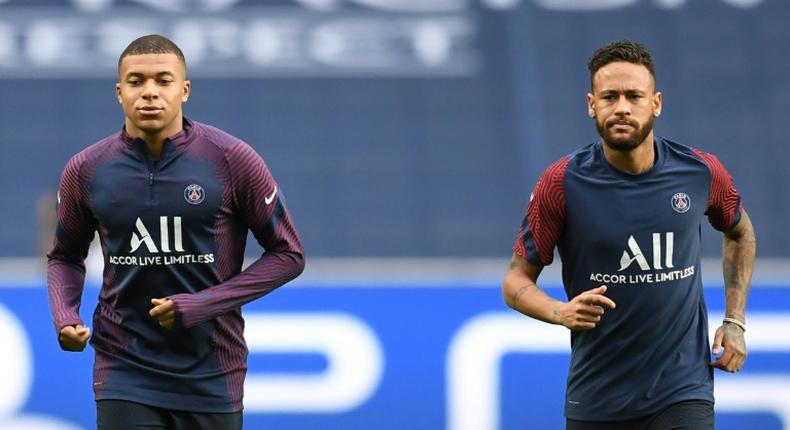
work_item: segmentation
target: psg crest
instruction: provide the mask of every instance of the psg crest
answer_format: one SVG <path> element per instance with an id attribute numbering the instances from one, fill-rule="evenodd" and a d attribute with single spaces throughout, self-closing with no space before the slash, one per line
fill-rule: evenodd
<path id="1" fill-rule="evenodd" d="M 186 201 L 191 204 L 195 205 L 200 203 L 204 200 L 205 192 L 201 186 L 197 184 L 190 184 L 185 188 L 184 195 Z"/>
<path id="2" fill-rule="evenodd" d="M 690 208 L 690 197 L 686 194 L 681 192 L 673 195 L 671 202 L 672 207 L 675 211 L 679 213 L 683 213 L 687 212 Z"/>

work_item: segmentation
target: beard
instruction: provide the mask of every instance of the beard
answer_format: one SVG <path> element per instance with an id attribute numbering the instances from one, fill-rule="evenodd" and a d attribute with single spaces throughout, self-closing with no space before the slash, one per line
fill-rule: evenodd
<path id="1" fill-rule="evenodd" d="M 648 120 L 641 126 L 635 121 L 629 120 L 629 125 L 635 130 L 627 135 L 613 133 L 611 130 L 614 120 L 603 123 L 601 123 L 595 118 L 596 128 L 604 143 L 612 150 L 624 152 L 629 152 L 635 149 L 641 145 L 652 131 L 654 122 L 654 117 L 650 116 Z"/>

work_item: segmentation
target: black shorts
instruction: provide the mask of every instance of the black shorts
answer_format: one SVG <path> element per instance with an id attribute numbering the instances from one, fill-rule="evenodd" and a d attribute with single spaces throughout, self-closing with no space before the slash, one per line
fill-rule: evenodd
<path id="1" fill-rule="evenodd" d="M 227 430 L 242 430 L 242 412 L 228 413 L 201 413 L 169 410 L 141 404 L 135 402 L 120 400 L 99 400 L 97 404 L 97 430 L 214 430 L 218 429 Z"/>
<path id="2" fill-rule="evenodd" d="M 652 415 L 634 420 L 601 422 L 595 421 L 581 421 L 566 419 L 566 430 L 714 430 L 714 412 L 713 403 L 705 400 L 690 400 L 674 404 Z"/>

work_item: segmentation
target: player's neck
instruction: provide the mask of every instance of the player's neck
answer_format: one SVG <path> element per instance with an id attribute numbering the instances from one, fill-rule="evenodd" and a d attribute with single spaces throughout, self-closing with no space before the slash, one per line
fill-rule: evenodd
<path id="1" fill-rule="evenodd" d="M 150 140 L 143 137 L 142 138 L 146 143 L 149 155 L 153 160 L 158 161 L 161 157 L 162 150 L 164 143 L 165 138 L 158 138 Z"/>
<path id="2" fill-rule="evenodd" d="M 150 157 L 155 160 L 160 160 L 165 141 L 169 138 L 177 134 L 183 129 L 182 120 L 179 118 L 173 122 L 176 126 L 162 129 L 152 133 L 148 133 L 143 130 L 131 127 L 127 124 L 126 131 L 133 137 L 141 139 L 145 142 Z"/>
<path id="3" fill-rule="evenodd" d="M 606 160 L 617 170 L 633 175 L 643 174 L 651 169 L 655 163 L 656 159 L 656 154 L 653 142 L 654 142 L 652 131 L 639 146 L 630 151 L 618 151 L 610 148 L 604 143 L 603 149 Z"/>

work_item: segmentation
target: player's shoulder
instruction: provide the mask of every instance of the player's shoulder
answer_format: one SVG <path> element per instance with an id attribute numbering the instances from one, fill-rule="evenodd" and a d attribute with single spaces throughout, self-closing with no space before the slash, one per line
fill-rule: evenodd
<path id="1" fill-rule="evenodd" d="M 202 123 L 191 121 L 195 138 L 200 141 L 204 145 L 210 145 L 214 150 L 208 151 L 209 157 L 214 157 L 228 168 L 232 175 L 242 175 L 246 172 L 257 170 L 261 165 L 266 166 L 262 158 L 254 148 L 243 140 L 225 131 L 213 126 Z M 208 153 L 203 150 L 203 154 Z"/>
<path id="2" fill-rule="evenodd" d="M 199 122 L 190 120 L 191 126 L 196 137 L 199 138 L 215 147 L 223 152 L 226 152 L 237 146 L 248 146 L 246 142 L 239 138 L 217 127 Z"/>
<path id="3" fill-rule="evenodd" d="M 711 153 L 698 148 L 682 144 L 670 139 L 658 136 L 657 141 L 664 146 L 664 152 L 666 155 L 668 163 L 683 163 L 693 165 L 708 171 L 716 171 L 723 169 L 723 165 L 717 156 Z"/>
<path id="4" fill-rule="evenodd" d="M 700 159 L 700 157 L 696 154 L 701 151 L 689 145 L 682 144 L 674 140 L 660 136 L 656 136 L 655 140 L 657 144 L 663 146 L 664 150 L 667 154 L 669 156 L 684 158 Z"/>
<path id="5" fill-rule="evenodd" d="M 121 138 L 121 131 L 105 137 L 98 141 L 88 146 L 79 152 L 72 156 L 67 164 L 66 169 L 73 169 L 78 171 L 87 166 L 92 166 L 109 157 L 120 152 L 124 144 Z"/>
<path id="6" fill-rule="evenodd" d="M 591 143 L 564 155 L 548 166 L 545 171 L 543 176 L 554 181 L 561 180 L 568 170 L 582 170 L 595 163 L 595 159 L 596 143 Z"/>
<path id="7" fill-rule="evenodd" d="M 539 180 L 542 186 L 554 186 L 561 185 L 564 181 L 565 176 L 569 170 L 583 170 L 593 162 L 595 149 L 595 143 L 577 149 L 570 153 L 564 155 L 549 165 L 542 174 Z"/>
<path id="8" fill-rule="evenodd" d="M 570 153 L 565 155 L 560 161 L 566 158 L 569 168 L 580 168 L 595 164 L 597 158 L 597 154 L 600 150 L 601 142 L 592 142 L 575 150 Z"/>

